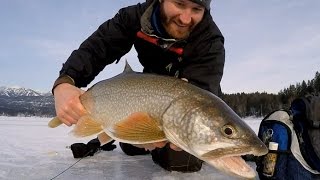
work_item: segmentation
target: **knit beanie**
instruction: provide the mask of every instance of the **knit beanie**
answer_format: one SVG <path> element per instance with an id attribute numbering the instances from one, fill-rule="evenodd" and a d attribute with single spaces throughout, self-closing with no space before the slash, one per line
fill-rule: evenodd
<path id="1" fill-rule="evenodd" d="M 211 0 L 190 0 L 196 3 L 202 5 L 200 6 L 204 6 L 207 10 L 210 10 L 210 6 Z"/>

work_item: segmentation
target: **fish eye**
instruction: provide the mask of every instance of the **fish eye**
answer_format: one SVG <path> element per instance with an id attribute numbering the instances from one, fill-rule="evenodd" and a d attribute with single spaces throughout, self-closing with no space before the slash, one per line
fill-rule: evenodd
<path id="1" fill-rule="evenodd" d="M 225 136 L 230 137 L 232 137 L 234 135 L 235 131 L 234 127 L 230 125 L 224 125 L 222 128 L 222 132 Z"/>

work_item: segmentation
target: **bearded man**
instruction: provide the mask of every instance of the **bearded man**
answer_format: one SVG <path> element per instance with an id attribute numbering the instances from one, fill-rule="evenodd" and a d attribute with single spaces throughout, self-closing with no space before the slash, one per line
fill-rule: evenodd
<path id="1" fill-rule="evenodd" d="M 86 87 L 107 65 L 120 60 L 122 56 L 129 52 L 133 45 L 137 52 L 139 61 L 143 67 L 143 72 L 172 76 L 186 80 L 190 83 L 209 91 L 219 96 L 221 95 L 221 90 L 220 83 L 222 78 L 225 59 L 224 38 L 214 21 L 210 13 L 210 4 L 211 0 L 148 0 L 145 2 L 120 9 L 118 13 L 112 18 L 103 23 L 95 32 L 82 43 L 78 49 L 72 52 L 60 71 L 60 75 L 54 84 L 52 90 L 55 100 L 55 105 L 57 116 L 63 123 L 69 126 L 76 124 L 81 115 L 87 113 L 80 101 L 79 97 L 84 91 L 79 88 Z M 167 170 L 173 171 L 192 172 L 200 170 L 202 165 L 202 161 L 173 145 L 166 142 L 160 143 L 148 144 L 137 147 L 129 144 L 120 143 L 122 150 L 129 155 L 133 155 L 148 154 L 151 150 L 152 160 Z"/>

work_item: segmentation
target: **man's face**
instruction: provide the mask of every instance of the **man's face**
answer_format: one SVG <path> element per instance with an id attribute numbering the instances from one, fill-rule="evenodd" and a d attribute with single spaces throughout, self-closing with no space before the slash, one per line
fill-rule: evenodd
<path id="1" fill-rule="evenodd" d="M 189 0 L 162 0 L 160 4 L 160 8 L 161 20 L 164 27 L 167 33 L 172 37 L 176 39 L 186 39 L 192 31 L 197 24 L 201 21 L 204 15 L 205 9 L 204 7 Z"/>

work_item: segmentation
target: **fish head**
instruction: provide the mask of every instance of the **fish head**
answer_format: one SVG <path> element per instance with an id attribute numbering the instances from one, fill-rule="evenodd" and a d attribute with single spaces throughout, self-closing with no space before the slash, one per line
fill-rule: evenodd
<path id="1" fill-rule="evenodd" d="M 193 119 L 193 123 L 192 130 L 188 138 L 189 142 L 189 146 L 193 147 L 193 150 L 203 157 L 211 157 L 217 158 L 231 155 L 240 155 L 251 154 L 256 156 L 260 156 L 266 154 L 268 150 L 264 143 L 260 140 L 252 129 L 232 110 L 227 106 L 217 108 L 216 106 L 206 105 L 196 109 L 192 113 L 188 118 Z"/>
<path id="2" fill-rule="evenodd" d="M 190 118 L 194 120 L 192 132 L 190 135 L 188 145 L 196 155 L 199 158 L 205 161 L 209 164 L 227 173 L 246 178 L 254 178 L 256 175 L 255 171 L 240 157 L 243 155 L 251 154 L 255 156 L 261 156 L 267 153 L 268 150 L 264 143 L 259 139 L 255 133 L 232 109 L 221 100 L 218 100 L 213 103 L 205 104 L 198 108 L 194 109 L 194 113 L 190 114 Z"/>
<path id="3" fill-rule="evenodd" d="M 224 102 L 217 97 L 212 101 L 200 102 L 195 105 L 185 113 L 181 122 L 188 122 L 183 124 L 186 127 L 181 127 L 182 133 L 175 138 L 173 143 L 202 160 L 220 170 L 232 175 L 239 176 L 243 178 L 253 178 L 256 176 L 256 172 L 241 158 L 242 155 L 251 154 L 255 156 L 260 156 L 266 154 L 268 150 L 264 143 L 260 140 L 252 129 Z M 184 107 L 189 105 L 184 103 Z"/>

